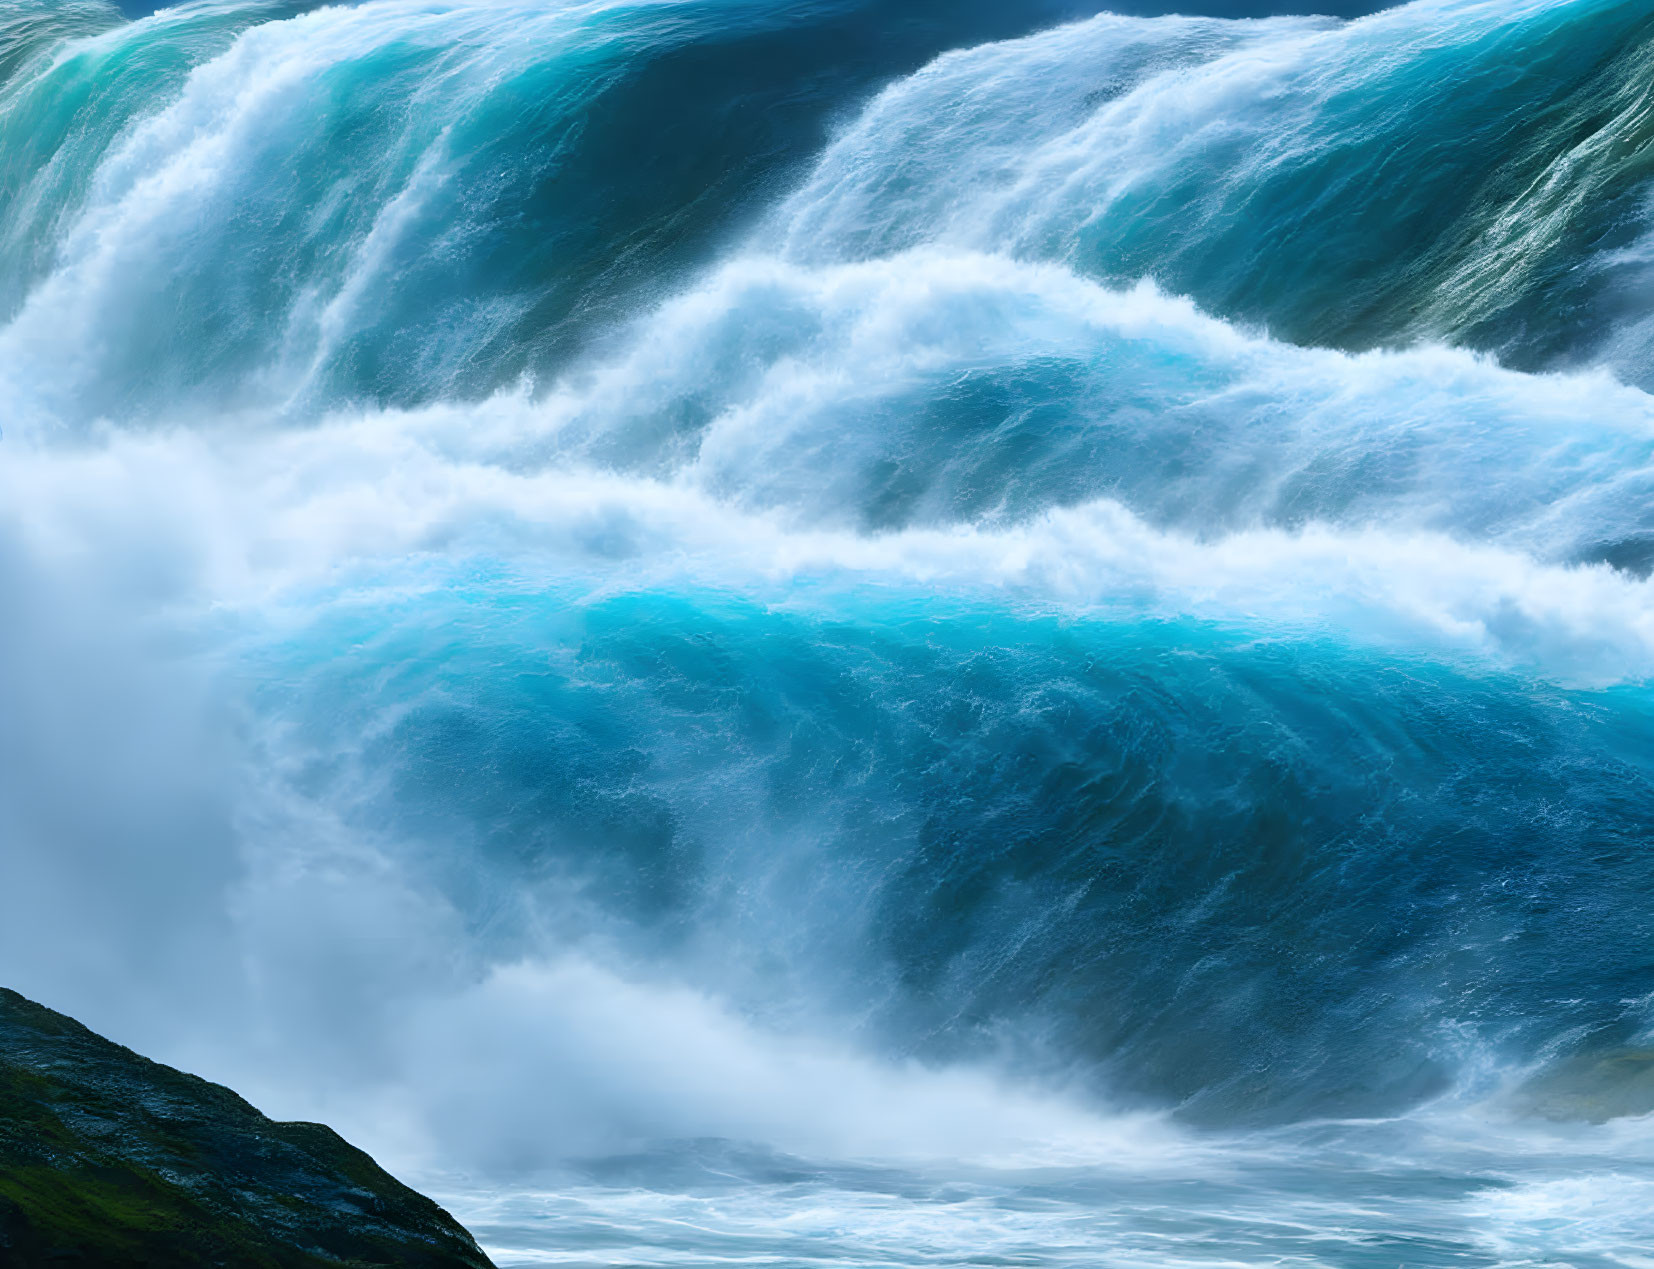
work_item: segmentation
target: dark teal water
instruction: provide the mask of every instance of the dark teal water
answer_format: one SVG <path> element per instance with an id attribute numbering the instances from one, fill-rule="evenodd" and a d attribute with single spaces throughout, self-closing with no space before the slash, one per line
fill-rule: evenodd
<path id="1" fill-rule="evenodd" d="M 213 0 L 125 16 L 100 0 L 0 1 L 0 978 L 152 1054 L 235 1084 L 272 1113 L 320 1117 L 448 1197 L 505 1264 L 1654 1266 L 1654 696 L 1654 405 L 1650 398 L 1654 13 L 1624 0 L 1422 0 L 1377 14 L 1284 15 L 1211 3 L 1195 14 L 920 0 L 370 0 L 346 6 Z"/>

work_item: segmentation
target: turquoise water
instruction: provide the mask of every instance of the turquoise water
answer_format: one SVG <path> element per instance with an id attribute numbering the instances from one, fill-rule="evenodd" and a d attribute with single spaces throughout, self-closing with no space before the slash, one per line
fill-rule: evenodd
<path id="1" fill-rule="evenodd" d="M 1368 16 L 1208 4 L 1197 14 L 918 0 L 372 0 L 346 5 L 209 0 L 127 15 L 99 0 L 0 0 L 0 979 L 152 1055 L 231 1083 L 273 1115 L 322 1118 L 449 1202 L 503 1265 L 1654 1265 L 1654 746 L 1654 403 L 1650 397 L 1654 14 L 1619 0 L 1422 0 Z"/>

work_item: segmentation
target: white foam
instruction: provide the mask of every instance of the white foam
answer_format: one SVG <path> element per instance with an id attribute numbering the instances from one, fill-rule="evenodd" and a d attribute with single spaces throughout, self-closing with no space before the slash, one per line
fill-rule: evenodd
<path id="1" fill-rule="evenodd" d="M 1242 333 L 1148 289 L 1114 293 L 1049 266 L 922 252 L 880 265 L 818 269 L 744 259 L 642 323 L 630 350 L 538 395 L 524 388 L 478 404 L 335 416 L 309 428 L 109 434 L 93 445 L 7 444 L 0 470 L 10 504 L 35 541 L 94 558 L 107 540 L 141 541 L 191 575 L 173 601 L 242 609 L 401 569 L 415 582 L 432 563 L 489 557 L 526 577 L 603 576 L 607 586 L 754 584 L 775 594 L 786 579 L 815 574 L 863 584 L 1002 590 L 1021 602 L 1087 611 L 1173 613 L 1455 649 L 1589 683 L 1647 678 L 1654 630 L 1649 584 L 1607 568 L 1566 563 L 1592 535 L 1636 532 L 1654 432 L 1654 402 L 1602 376 L 1523 376 L 1448 349 L 1358 356 L 1288 348 Z M 1139 358 L 1147 376 L 1129 385 L 1151 408 L 1110 427 L 1117 465 L 1090 478 L 1121 491 L 959 519 L 942 507 L 897 530 L 871 531 L 861 520 L 868 468 L 890 453 L 921 452 L 939 481 L 972 438 L 927 425 L 902 404 L 974 369 L 1066 358 L 1122 365 Z M 1282 489 L 1311 472 L 1327 513 L 1281 524 Z M 1367 487 L 1365 459 L 1387 451 L 1405 456 L 1376 489 Z M 1007 487 L 1027 487 L 1047 472 L 1013 470 Z M 1178 482 L 1160 479 L 1168 448 L 1182 469 Z"/>
<path id="2" fill-rule="evenodd" d="M 1654 1269 L 1654 1179 L 1644 1175 L 1597 1171 L 1587 1175 L 1524 1181 L 1507 1187 L 1489 1188 L 1466 1202 L 1466 1214 L 1480 1244 L 1504 1263 L 1553 1263 L 1557 1258 L 1590 1257 L 1634 1269 Z"/>

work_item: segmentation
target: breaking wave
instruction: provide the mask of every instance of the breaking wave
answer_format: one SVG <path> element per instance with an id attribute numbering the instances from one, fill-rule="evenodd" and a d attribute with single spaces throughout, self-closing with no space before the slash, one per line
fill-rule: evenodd
<path id="1" fill-rule="evenodd" d="M 1303 1197 L 1330 1168 L 1361 1194 L 1389 1220 L 1485 1265 L 1576 1248 L 1624 1265 L 1649 1164 L 1622 1129 L 1654 1109 L 1648 894 L 1654 886 L 1654 415 L 1646 369 L 1653 17 L 1622 0 L 1422 0 L 1363 19 L 1083 16 L 1063 7 L 733 0 L 370 0 L 349 6 L 202 0 L 129 21 L 104 4 L 0 0 L 0 572 L 15 614 L 1 625 L 0 967 L 9 983 L 292 1113 L 325 1113 L 395 1158 L 507 1180 L 584 1167 L 562 1198 L 474 1199 L 503 1244 L 629 1193 L 645 1264 L 731 1175 L 768 1214 L 824 1193 L 874 1234 L 839 1249 L 846 1264 L 904 1263 L 893 1221 L 945 1257 L 1086 1230 L 1138 1264 L 1153 1228 L 1094 1230 L 1109 1161 L 1140 1171 L 1148 1213 L 1172 1171 L 1204 1176 L 1203 1202 L 1292 1258 Z M 1546 1217 L 1579 1169 L 1615 1176 L 1573 1243 Z M 1050 1221 L 1015 1212 L 987 1177 L 1037 1162 Z M 1452 1181 L 1420 1208 L 1381 1163 L 1404 1155 Z M 711 1264 L 750 1244 L 734 1208 L 729 1230 L 678 1251 Z M 1242 1158 L 1270 1180 L 1244 1200 L 1221 1177 Z M 970 1159 L 970 1177 L 857 1170 Z M 978 1186 L 939 1218 L 921 1189 Z"/>

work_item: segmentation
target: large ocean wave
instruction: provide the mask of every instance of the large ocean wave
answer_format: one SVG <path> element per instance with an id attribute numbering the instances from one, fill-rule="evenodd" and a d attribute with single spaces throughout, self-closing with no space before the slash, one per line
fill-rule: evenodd
<path id="1" fill-rule="evenodd" d="M 446 1169 L 497 1247 L 586 1247 L 591 1262 L 1082 1263 L 1647 1263 L 1647 1116 L 1654 1111 L 1654 697 L 1654 413 L 1647 368 L 1654 16 L 1626 0 L 1421 0 L 1366 18 L 1089 15 L 1070 6 L 747 0 L 372 0 L 350 5 L 201 0 L 131 20 L 101 2 L 0 1 L 0 954 L 3 979 L 163 1058 L 233 1081 L 275 1112 L 327 1116 L 406 1169 Z"/>

